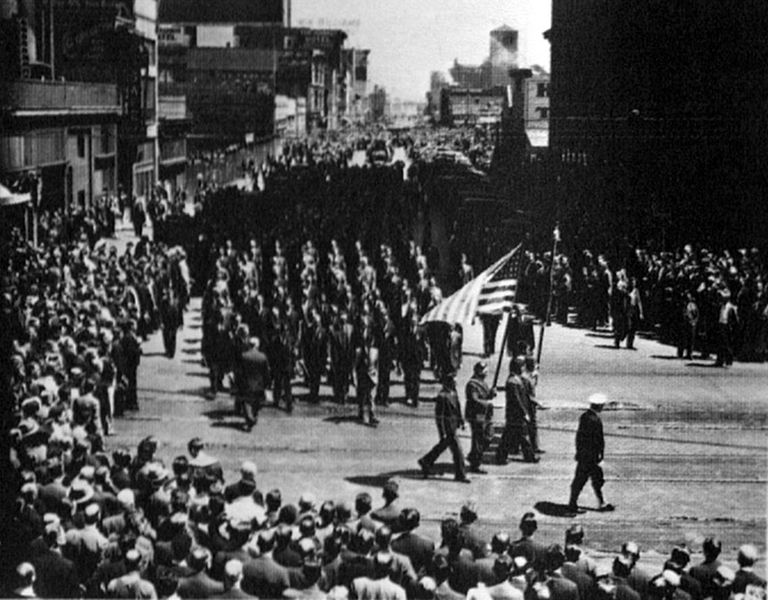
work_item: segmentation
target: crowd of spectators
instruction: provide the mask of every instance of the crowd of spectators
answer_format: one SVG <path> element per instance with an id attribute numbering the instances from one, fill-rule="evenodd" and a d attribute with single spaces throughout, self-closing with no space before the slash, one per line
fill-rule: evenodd
<path id="1" fill-rule="evenodd" d="M 704 360 L 715 354 L 716 365 L 727 366 L 735 360 L 764 362 L 768 357 L 768 294 L 766 287 L 768 269 L 763 256 L 756 248 L 717 252 L 687 245 L 675 252 L 657 251 L 628 247 L 625 252 L 611 255 L 584 250 L 571 256 L 560 253 L 555 256 L 552 272 L 554 298 L 552 315 L 563 324 L 569 324 L 569 309 L 576 309 L 576 324 L 588 328 L 611 327 L 616 348 L 626 339 L 630 348 L 637 330 L 652 333 L 663 343 L 674 345 L 679 358 L 691 359 L 696 351 Z M 522 293 L 530 302 L 532 312 L 541 318 L 545 317 L 549 284 L 550 253 L 529 252 Z"/>
<path id="2" fill-rule="evenodd" d="M 366 491 L 352 499 L 319 499 L 309 490 L 294 503 L 283 497 L 280 488 L 260 489 L 256 463 L 243 460 L 238 479 L 224 479 L 221 461 L 208 453 L 200 437 L 188 441 L 188 453 L 168 461 L 157 454 L 158 443 L 151 435 L 140 442 L 134 454 L 122 448 L 107 452 L 75 434 L 75 450 L 58 452 L 61 435 L 40 444 L 42 460 L 19 456 L 16 509 L 8 528 L 13 570 L 3 579 L 5 596 L 55 598 L 242 598 L 253 597 L 418 599 L 655 600 L 765 598 L 765 581 L 755 571 L 757 548 L 746 544 L 737 551 L 735 570 L 720 561 L 722 542 L 710 537 L 703 542 L 703 562 L 692 561 L 690 547 L 674 546 L 667 559 L 642 557 L 638 544 L 628 541 L 613 555 L 591 553 L 585 545 L 584 529 L 578 523 L 567 528 L 563 540 L 541 540 L 534 512 L 522 515 L 518 535 L 506 529 L 487 536 L 477 504 L 468 500 L 457 517 L 442 519 L 439 540 L 423 534 L 420 510 L 401 497 L 397 480 L 384 483 L 380 507 Z M 25 422 L 37 421 L 39 428 L 78 427 L 66 417 L 43 417 L 39 411 L 25 416 Z"/>

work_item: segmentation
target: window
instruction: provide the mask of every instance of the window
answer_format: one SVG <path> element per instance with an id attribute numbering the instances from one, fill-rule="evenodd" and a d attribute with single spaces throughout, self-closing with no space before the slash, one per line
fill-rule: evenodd
<path id="1" fill-rule="evenodd" d="M 77 138 L 77 154 L 78 158 L 85 158 L 86 154 L 86 150 L 85 148 L 86 142 L 86 138 L 84 133 L 78 133 Z"/>
<path id="2" fill-rule="evenodd" d="M 539 113 L 539 118 L 542 119 L 548 119 L 549 107 L 536 107 L 535 112 Z"/>
<path id="3" fill-rule="evenodd" d="M 548 92 L 549 84 L 545 83 L 540 83 L 538 84 L 537 85 L 537 97 L 548 97 Z"/>
<path id="4" fill-rule="evenodd" d="M 85 191 L 80 189 L 77 193 L 77 203 L 79 207 L 84 208 L 85 208 Z"/>

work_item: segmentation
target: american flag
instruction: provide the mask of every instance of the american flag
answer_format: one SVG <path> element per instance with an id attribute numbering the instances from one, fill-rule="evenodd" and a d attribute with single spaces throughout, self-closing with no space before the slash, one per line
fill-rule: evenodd
<path id="1" fill-rule="evenodd" d="M 517 280 L 522 256 L 521 245 L 518 246 L 456 292 L 426 313 L 421 319 L 421 323 L 432 321 L 442 321 L 450 323 L 463 323 L 471 321 L 477 313 L 497 314 L 509 309 L 514 301 L 517 285 Z"/>

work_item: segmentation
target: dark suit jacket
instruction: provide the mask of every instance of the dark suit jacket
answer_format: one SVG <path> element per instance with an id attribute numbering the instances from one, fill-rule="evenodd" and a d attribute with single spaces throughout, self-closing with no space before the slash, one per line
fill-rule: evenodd
<path id="1" fill-rule="evenodd" d="M 407 532 L 391 542 L 391 549 L 396 552 L 408 556 L 411 561 L 413 566 L 417 573 L 430 566 L 434 554 L 435 544 L 430 540 L 420 536 L 413 532 Z"/>
<path id="2" fill-rule="evenodd" d="M 551 600 L 580 600 L 578 588 L 576 584 L 561 574 L 553 574 L 547 579 L 546 583 L 550 591 L 550 596 Z"/>
<path id="3" fill-rule="evenodd" d="M 482 538 L 475 528 L 470 524 L 465 523 L 460 525 L 459 536 L 461 540 L 462 547 L 471 551 L 475 559 L 482 558 L 487 555 L 487 544 L 486 540 Z"/>
<path id="4" fill-rule="evenodd" d="M 579 592 L 580 600 L 591 600 L 595 592 L 595 584 L 592 578 L 575 564 L 567 561 L 561 568 L 563 575 L 576 584 Z"/>
<path id="5" fill-rule="evenodd" d="M 546 546 L 529 537 L 523 537 L 511 543 L 509 552 L 511 556 L 524 556 L 534 568 L 542 567 L 542 562 L 546 554 Z"/>
<path id="6" fill-rule="evenodd" d="M 176 592 L 180 598 L 208 598 L 212 596 L 218 595 L 224 592 L 223 584 L 212 579 L 203 571 L 201 571 L 192 576 L 180 579 Z"/>
<path id="7" fill-rule="evenodd" d="M 247 561 L 243 566 L 243 574 L 242 587 L 245 592 L 265 598 L 281 598 L 284 590 L 290 587 L 290 582 L 288 570 L 277 563 L 270 557 L 263 556 Z"/>
<path id="8" fill-rule="evenodd" d="M 767 581 L 752 571 L 745 571 L 740 569 L 736 572 L 732 588 L 732 593 L 743 593 L 746 589 L 747 585 L 754 585 L 764 587 Z"/>
<path id="9" fill-rule="evenodd" d="M 57 552 L 47 549 L 36 556 L 31 561 L 35 568 L 36 574 L 36 580 L 34 584 L 35 593 L 41 597 L 69 598 L 78 597 L 80 593 L 77 573 L 73 562 L 64 558 Z"/>
<path id="10" fill-rule="evenodd" d="M 713 583 L 713 579 L 717 570 L 721 564 L 717 559 L 711 562 L 703 562 L 694 566 L 689 570 L 689 574 L 696 579 L 697 579 L 702 587 L 702 592 L 704 597 L 711 597 L 715 590 L 715 587 Z"/>
<path id="11" fill-rule="evenodd" d="M 455 437 L 456 431 L 464 422 L 462 417 L 461 408 L 458 396 L 455 390 L 450 390 L 442 389 L 436 398 L 435 409 L 435 416 L 437 427 L 441 437 Z"/>
<path id="12" fill-rule="evenodd" d="M 268 361 L 266 355 L 255 348 L 251 348 L 242 354 L 240 361 L 241 371 L 243 379 L 241 383 L 240 391 L 247 395 L 263 394 L 269 385 L 270 375 L 270 370 Z"/>
<path id="13" fill-rule="evenodd" d="M 576 436 L 576 460 L 580 462 L 596 464 L 603 460 L 604 448 L 604 438 L 602 422 L 599 415 L 594 411 L 589 409 L 581 415 Z"/>

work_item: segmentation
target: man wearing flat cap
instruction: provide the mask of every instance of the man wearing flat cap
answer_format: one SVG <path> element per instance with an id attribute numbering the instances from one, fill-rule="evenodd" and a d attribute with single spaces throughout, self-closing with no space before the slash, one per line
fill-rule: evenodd
<path id="1" fill-rule="evenodd" d="M 600 465 L 603 459 L 605 446 L 602 422 L 600 418 L 600 414 L 607 400 L 603 394 L 594 394 L 589 397 L 589 409 L 581 415 L 576 436 L 576 454 L 575 459 L 577 463 L 576 471 L 571 486 L 571 493 L 568 507 L 572 513 L 583 513 L 584 509 L 578 508 L 578 498 L 586 482 L 590 479 L 599 504 L 598 510 L 605 511 L 610 511 L 615 508 L 606 502 L 602 490 L 604 483 L 603 469 Z"/>
<path id="2" fill-rule="evenodd" d="M 466 398 L 465 411 L 465 420 L 469 423 L 471 430 L 471 450 L 467 458 L 469 463 L 469 472 L 484 473 L 480 467 L 484 452 L 488 447 L 492 438 L 492 427 L 493 405 L 492 400 L 496 395 L 495 390 L 490 389 L 485 380 L 488 372 L 487 364 L 481 360 L 475 364 L 472 376 L 468 382 L 465 389 Z"/>

